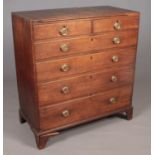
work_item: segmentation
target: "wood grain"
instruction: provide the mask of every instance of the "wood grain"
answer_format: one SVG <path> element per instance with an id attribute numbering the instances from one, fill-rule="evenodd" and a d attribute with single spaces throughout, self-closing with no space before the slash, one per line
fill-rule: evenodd
<path id="1" fill-rule="evenodd" d="M 36 80 L 35 67 L 33 64 L 34 57 L 33 55 L 31 37 L 31 27 L 30 23 L 26 22 L 22 19 L 18 17 L 13 14 L 12 16 L 13 26 L 14 39 L 15 49 L 15 55 L 16 69 L 18 88 L 19 98 L 20 104 L 20 108 L 24 114 L 27 118 L 33 128 L 39 129 L 39 122 L 37 106 L 37 102 L 36 93 L 37 93 L 36 86 Z"/>
<path id="2" fill-rule="evenodd" d="M 67 39 L 50 41 L 46 42 L 41 42 L 34 44 L 35 48 L 35 54 L 36 60 L 38 60 L 46 58 L 52 58 L 60 56 L 64 56 L 79 53 L 84 53 L 89 51 L 105 49 L 112 48 L 118 48 L 123 47 L 136 45 L 137 43 L 137 37 L 138 31 L 136 28 L 135 30 L 131 30 L 118 32 L 111 32 L 100 35 L 91 36 L 81 37 L 71 38 Z M 63 52 L 60 50 L 60 46 L 64 44 L 67 44 L 69 48 L 69 51 L 67 52 Z M 115 37 L 119 37 L 121 41 L 121 43 L 119 44 L 114 44 L 113 42 L 113 38 Z"/>
<path id="3" fill-rule="evenodd" d="M 97 116 L 101 116 L 105 114 L 104 113 L 108 111 L 109 112 L 118 108 L 124 107 L 128 105 L 130 105 L 131 92 L 132 88 L 131 85 L 128 85 L 128 86 L 111 90 L 106 92 L 97 94 L 83 99 L 73 101 L 51 106 L 52 107 L 46 107 L 40 110 L 41 125 L 41 129 L 44 130 L 51 128 L 55 128 L 58 127 L 74 122 L 78 121 Z M 117 103 L 113 104 L 111 104 L 110 105 L 109 100 L 111 97 L 116 97 L 117 99 Z M 65 117 L 62 116 L 62 112 L 65 110 L 67 110 L 70 112 L 70 116 L 65 118 Z"/>
<path id="4" fill-rule="evenodd" d="M 139 24 L 139 17 L 137 16 L 132 16 L 127 18 L 124 16 L 118 16 L 120 17 L 115 16 L 117 17 L 105 18 L 96 20 L 95 19 L 93 23 L 94 27 L 94 33 L 104 32 L 113 31 L 127 30 L 130 29 L 137 29 Z M 116 30 L 114 27 L 114 23 L 118 21 L 119 22 L 121 26 L 120 30 Z"/>
<path id="5" fill-rule="evenodd" d="M 64 101 L 72 99 L 79 97 L 87 96 L 91 94 L 95 94 L 95 93 L 104 91 L 123 86 L 124 85 L 132 84 L 133 78 L 133 72 L 134 74 L 133 66 L 124 68 L 111 69 L 104 71 L 91 74 L 81 75 L 76 77 L 68 78 L 64 80 L 57 81 L 45 83 L 42 83 L 38 85 L 39 103 L 41 106 L 50 105 Z M 65 95 L 62 91 L 62 88 L 66 86 L 69 88 L 69 92 Z M 117 81 L 113 82 L 111 79 L 112 75 L 117 77 Z"/>
<path id="6" fill-rule="evenodd" d="M 86 34 L 90 34 L 91 32 L 91 21 L 89 20 L 76 20 L 72 21 L 67 21 L 57 22 L 46 24 L 38 25 L 34 25 L 33 30 L 34 28 L 34 38 L 35 40 L 44 39 L 54 38 L 58 37 L 65 38 L 65 36 L 62 36 L 59 32 L 61 28 L 65 26 L 68 30 L 68 32 L 67 36 L 82 35 Z"/>
<path id="7" fill-rule="evenodd" d="M 27 122 L 30 126 L 35 136 L 37 147 L 42 150 L 45 147 L 49 137 L 56 135 L 62 130 L 71 127 L 103 117 L 118 113 L 124 115 L 129 121 L 132 117 L 133 112 L 132 103 L 132 99 L 135 67 L 137 47 L 139 22 L 139 12 L 106 6 L 99 7 L 69 8 L 64 9 L 42 10 L 16 12 L 12 13 L 12 20 L 14 41 L 17 79 L 20 105 L 19 114 L 21 123 Z M 67 28 L 67 35 L 63 36 L 59 31 L 63 27 Z M 120 37 L 120 44 L 113 44 L 114 37 Z M 63 53 L 61 48 L 65 43 L 68 47 L 68 51 Z M 114 29 L 114 23 L 117 21 L 121 26 L 119 30 Z M 68 64 L 70 70 L 63 72 L 61 67 Z M 64 86 L 68 87 L 69 93 L 64 94 L 62 90 Z M 114 74 L 118 80 L 112 83 L 111 78 Z M 112 61 L 112 57 L 118 58 L 117 62 Z"/>
<path id="8" fill-rule="evenodd" d="M 18 12 L 14 12 L 14 14 L 23 18 L 27 20 L 30 20 L 37 24 L 47 23 L 48 22 L 61 20 L 85 18 L 98 18 L 116 16 L 127 16 L 125 17 L 132 16 L 138 16 L 140 12 L 128 10 L 126 9 L 118 8 L 110 6 L 98 6 L 96 7 L 84 7 L 66 8 L 54 9 L 42 10 L 26 11 Z"/>
<path id="9" fill-rule="evenodd" d="M 74 75 L 83 73 L 87 72 L 91 72 L 99 70 L 104 70 L 109 68 L 110 67 L 120 67 L 126 65 L 133 64 L 135 60 L 136 53 L 136 49 L 134 48 L 127 48 L 123 49 L 113 49 L 106 51 L 100 51 L 102 52 L 92 54 L 77 56 L 61 59 L 48 61 L 44 61 L 36 63 L 36 67 L 37 77 L 38 82 L 44 82 L 52 80 L 61 79 L 59 78 L 69 77 Z M 60 69 L 63 64 L 67 64 L 70 66 L 70 70 L 66 72 L 62 72 Z M 119 61 L 117 62 L 113 62 L 112 60 L 112 56 L 116 56 L 115 55 L 119 57 Z"/>

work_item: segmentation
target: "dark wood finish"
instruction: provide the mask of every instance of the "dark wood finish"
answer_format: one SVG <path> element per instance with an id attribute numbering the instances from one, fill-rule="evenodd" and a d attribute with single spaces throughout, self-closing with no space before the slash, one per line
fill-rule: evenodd
<path id="1" fill-rule="evenodd" d="M 117 16 L 115 17 L 107 18 L 94 20 L 94 32 L 96 33 L 103 32 L 114 31 L 118 31 L 132 29 L 137 29 L 138 27 L 139 21 L 139 17 L 137 16 L 132 16 L 127 18 L 123 16 Z M 121 25 L 121 26 L 120 30 L 116 30 L 114 27 L 115 22 L 117 22 L 118 21 Z"/>
<path id="2" fill-rule="evenodd" d="M 65 77 L 70 77 L 70 76 L 88 72 L 97 71 L 105 69 L 107 70 L 108 68 L 121 67 L 125 65 L 130 65 L 134 63 L 136 54 L 136 49 L 134 46 L 134 48 L 114 49 L 106 51 L 102 51 L 98 53 L 84 55 L 69 57 L 61 59 L 51 60 L 39 62 L 36 63 L 36 67 L 37 77 L 38 82 L 44 82 L 46 81 L 59 79 Z M 60 69 L 62 65 L 64 65 L 65 64 L 69 65 L 70 68 L 69 71 L 65 72 L 61 71 Z M 115 55 L 119 57 L 119 61 L 117 62 L 113 62 L 112 60 L 112 56 L 116 56 Z"/>
<path id="3" fill-rule="evenodd" d="M 58 37 L 65 37 L 63 36 L 59 33 L 59 32 L 61 28 L 65 26 L 66 27 L 68 28 L 68 34 L 67 36 L 79 35 L 90 34 L 91 32 L 91 21 L 89 20 L 79 20 L 75 21 L 63 21 L 56 23 L 44 24 L 40 25 L 42 24 L 36 25 L 34 27 L 34 39 L 37 40 L 42 39 L 46 39 Z"/>
<path id="4" fill-rule="evenodd" d="M 53 132 L 51 133 L 39 135 L 36 133 L 34 133 L 35 138 L 38 149 L 42 149 L 46 146 L 47 140 L 48 142 L 49 137 L 52 137 L 59 134 L 58 132 Z"/>
<path id="5" fill-rule="evenodd" d="M 41 109 L 40 113 L 41 123 L 41 129 L 43 130 L 52 128 L 53 129 L 70 123 L 77 122 L 81 120 L 84 120 L 93 117 L 97 116 L 95 115 L 102 116 L 105 112 L 112 111 L 115 109 L 118 109 L 122 107 L 127 107 L 125 106 L 130 105 L 131 92 L 132 88 L 131 85 L 127 85 L 126 87 L 122 87 L 105 92 L 93 95 L 88 97 L 84 97 L 83 99 L 77 99 L 72 101 L 66 102 L 59 104 L 54 105 L 50 107 L 46 107 Z M 70 116 L 68 117 L 64 117 L 63 118 L 62 113 L 64 110 L 68 110 L 70 112 Z M 116 103 L 110 103 L 109 100 L 112 97 L 116 97 L 117 101 Z"/>
<path id="6" fill-rule="evenodd" d="M 36 82 L 35 66 L 33 65 L 34 55 L 32 47 L 31 34 L 31 22 L 26 21 L 23 19 L 13 14 L 12 16 L 13 26 L 15 54 L 16 67 L 17 81 L 18 85 L 18 89 L 20 104 L 20 108 L 29 121 L 32 127 L 37 129 L 38 131 L 39 127 L 39 122 L 37 106 L 36 95 Z"/>
<path id="7" fill-rule="evenodd" d="M 35 54 L 36 60 L 40 60 L 41 59 L 54 57 L 61 56 L 69 55 L 77 53 L 84 53 L 89 51 L 106 49 L 110 48 L 114 48 L 117 47 L 117 48 L 129 46 L 133 46 L 137 44 L 137 36 L 138 30 L 136 29 L 132 30 L 130 30 L 118 32 L 111 32 L 103 34 L 92 36 L 87 36 L 71 38 L 60 40 L 47 41 L 43 41 L 35 43 Z M 60 50 L 60 46 L 64 44 L 67 44 L 69 48 L 68 52 L 63 52 Z M 120 44 L 114 44 L 113 42 L 113 38 L 118 36 L 120 38 L 121 42 Z"/>
<path id="8" fill-rule="evenodd" d="M 102 7 L 93 7 L 79 8 L 61 9 L 19 12 L 12 13 L 12 17 L 14 41 L 17 78 L 20 105 L 19 118 L 21 123 L 27 122 L 30 126 L 35 136 L 37 147 L 42 150 L 45 147 L 49 137 L 59 134 L 59 131 L 84 123 L 86 123 L 104 117 L 115 114 L 119 114 L 129 120 L 132 119 L 133 112 L 132 99 L 134 76 L 137 42 L 138 38 L 139 16 L 138 12 L 113 7 L 106 6 Z M 62 47 L 63 44 L 66 49 L 63 52 Z M 114 44 L 113 38 L 119 44 Z M 111 79 L 115 75 L 113 83 Z"/>
<path id="9" fill-rule="evenodd" d="M 127 120 L 131 120 L 133 116 L 133 107 L 129 108 L 126 112 Z"/>
<path id="10" fill-rule="evenodd" d="M 87 96 L 91 94 L 95 94 L 95 93 L 104 91 L 119 87 L 126 84 L 132 84 L 133 76 L 133 66 L 129 67 L 128 67 L 120 69 L 110 69 L 105 71 L 92 73 L 88 74 L 84 74 L 79 76 L 68 78 L 63 80 L 55 81 L 44 83 L 39 84 L 38 86 L 38 90 L 39 104 L 42 106 L 49 104 L 52 104 L 72 99 L 83 96 Z M 69 88 L 69 92 L 65 95 L 62 91 L 63 86 L 67 86 Z M 112 76 L 116 76 L 117 77 L 117 81 L 112 81 Z"/>
<path id="11" fill-rule="evenodd" d="M 24 18 L 24 19 L 33 21 L 35 23 L 41 23 L 41 24 L 45 22 L 45 23 L 53 21 L 63 20 L 72 19 L 78 19 L 85 18 L 83 19 L 94 18 L 98 18 L 116 16 L 138 16 L 139 14 L 139 12 L 129 10 L 125 9 L 108 6 L 99 6 L 95 7 L 91 7 L 75 8 L 68 8 L 56 9 L 40 10 L 30 11 L 14 12 L 15 15 Z"/>
<path id="12" fill-rule="evenodd" d="M 120 113 L 117 113 L 116 115 L 121 118 L 129 120 L 132 120 L 133 114 L 133 107 L 131 107 L 133 106 L 129 107 L 124 111 Z"/>
<path id="13" fill-rule="evenodd" d="M 49 137 L 47 136 L 45 136 L 35 135 L 35 138 L 37 146 L 39 149 L 43 149 L 45 146 L 47 142 Z"/>

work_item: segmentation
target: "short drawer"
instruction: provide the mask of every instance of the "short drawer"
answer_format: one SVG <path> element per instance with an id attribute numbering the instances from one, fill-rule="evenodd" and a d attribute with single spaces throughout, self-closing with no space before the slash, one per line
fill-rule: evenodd
<path id="1" fill-rule="evenodd" d="M 55 129 L 60 127 L 63 128 L 68 125 L 70 125 L 71 126 L 83 122 L 81 121 L 91 120 L 95 118 L 105 116 L 105 115 L 110 113 L 111 112 L 115 113 L 114 112 L 120 109 L 131 105 L 132 86 L 130 85 L 127 86 L 109 91 L 108 91 L 87 97 L 79 99 L 72 101 L 66 102 L 48 107 L 43 107 L 45 108 L 40 109 L 40 125 L 42 130 L 51 129 Z"/>
<path id="2" fill-rule="evenodd" d="M 48 39 L 52 38 L 61 37 L 63 38 L 64 37 L 78 35 L 90 34 L 91 30 L 91 22 L 88 20 L 73 20 L 71 21 L 54 22 L 53 23 L 41 24 L 34 25 L 34 40 L 44 39 Z"/>
<path id="3" fill-rule="evenodd" d="M 37 62 L 36 64 L 36 68 L 37 78 L 38 82 L 43 82 L 53 80 L 57 80 L 61 78 L 68 77 L 82 73 L 91 72 L 105 69 L 109 67 L 121 67 L 125 65 L 134 64 L 135 60 L 136 52 L 136 48 L 126 48 L 122 49 L 114 49 L 98 52 L 100 53 L 90 54 L 84 55 L 67 58 L 56 60 Z"/>
<path id="4" fill-rule="evenodd" d="M 128 31 L 114 32 L 104 33 L 106 34 L 92 36 L 78 37 L 67 39 L 53 41 L 47 42 L 39 42 L 34 44 L 35 52 L 35 59 L 38 60 L 39 60 L 47 58 L 61 57 L 71 55 L 71 54 L 84 53 L 91 51 L 94 51 L 104 49 L 113 48 L 118 47 L 116 48 L 122 47 L 136 45 L 137 43 L 137 36 L 138 30 L 130 30 Z"/>
<path id="5" fill-rule="evenodd" d="M 106 18 L 102 19 L 94 20 L 93 24 L 94 30 L 95 33 L 104 32 L 113 31 L 117 31 L 131 29 L 137 29 L 139 24 L 139 17 L 137 16 L 117 16 L 119 17 L 115 16 L 117 17 Z"/>

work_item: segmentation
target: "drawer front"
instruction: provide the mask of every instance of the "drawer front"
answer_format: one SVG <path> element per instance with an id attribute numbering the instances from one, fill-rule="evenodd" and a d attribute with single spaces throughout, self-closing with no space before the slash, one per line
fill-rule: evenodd
<path id="1" fill-rule="evenodd" d="M 98 53 L 85 55 L 73 57 L 58 60 L 39 62 L 37 62 L 36 65 L 37 78 L 38 82 L 43 82 L 52 80 L 56 80 L 65 77 L 69 77 L 72 75 L 74 75 L 82 73 L 89 72 L 106 69 L 106 68 L 111 67 L 121 67 L 125 65 L 133 64 L 135 61 L 136 52 L 136 48 L 126 48 L 122 49 L 113 49 L 105 51 Z"/>
<path id="2" fill-rule="evenodd" d="M 128 17 L 126 16 L 122 17 L 124 16 L 117 16 L 119 17 L 115 16 L 117 17 L 106 18 L 102 19 L 94 20 L 93 25 L 94 23 L 94 32 L 97 33 L 102 32 L 113 31 L 117 31 L 131 29 L 137 29 L 139 24 L 139 17 L 137 16 L 133 16 L 129 17 L 128 15 Z"/>
<path id="3" fill-rule="evenodd" d="M 76 37 L 76 38 L 60 40 L 48 42 L 42 42 L 34 44 L 35 48 L 35 56 L 36 60 L 40 60 L 46 58 L 51 58 L 59 56 L 64 56 L 72 54 L 91 51 L 118 47 L 122 47 L 136 45 L 137 43 L 137 35 L 138 31 L 136 30 L 132 30 L 128 31 L 118 32 L 113 32 L 107 33 L 103 35 L 90 36 L 84 37 Z"/>
<path id="4" fill-rule="evenodd" d="M 48 104 L 50 105 L 55 103 L 64 101 L 72 99 L 79 97 L 90 96 L 88 95 L 96 93 L 98 92 L 108 90 L 128 84 L 131 84 L 133 80 L 133 67 L 124 67 L 126 68 L 112 70 L 112 69 L 107 71 L 90 74 L 88 74 L 76 77 L 70 78 L 64 80 L 40 84 L 38 86 L 38 90 L 39 102 L 40 106 L 43 106 Z"/>
<path id="5" fill-rule="evenodd" d="M 129 106 L 131 102 L 132 86 L 128 85 L 127 87 L 124 87 L 105 92 L 81 99 L 78 100 L 78 99 L 71 102 L 65 102 L 60 104 L 54 105 L 50 107 L 46 107 L 40 110 L 41 128 L 42 130 L 51 129 L 57 128 L 73 124 L 77 124 L 81 122 L 82 121 L 95 118 L 95 117 L 99 117 L 119 109 L 125 107 Z"/>
<path id="6" fill-rule="evenodd" d="M 77 20 L 73 21 L 75 20 L 71 21 L 68 21 L 58 22 L 46 24 L 42 24 L 34 25 L 34 38 L 35 40 L 44 39 L 48 39 L 56 37 L 64 37 L 77 35 L 90 34 L 91 32 L 91 22 L 87 20 Z"/>

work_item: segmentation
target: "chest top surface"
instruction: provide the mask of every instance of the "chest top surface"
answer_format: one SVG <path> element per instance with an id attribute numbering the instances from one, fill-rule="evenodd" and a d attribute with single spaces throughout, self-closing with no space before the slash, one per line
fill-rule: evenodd
<path id="1" fill-rule="evenodd" d="M 91 7 L 73 8 L 67 8 L 55 9 L 41 10 L 29 11 L 13 12 L 13 15 L 16 15 L 28 20 L 39 22 L 42 21 L 42 22 L 59 20 L 63 20 L 79 18 L 87 18 L 100 17 L 117 16 L 133 16 L 138 14 L 138 12 L 133 11 L 125 9 L 118 8 L 109 6 L 97 6 L 95 7 Z"/>

